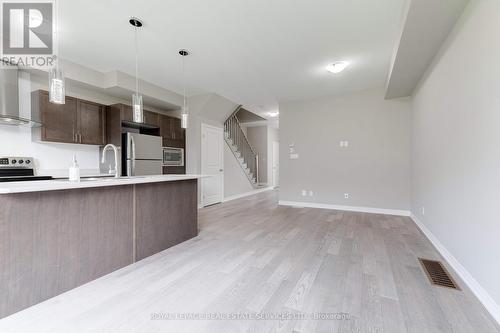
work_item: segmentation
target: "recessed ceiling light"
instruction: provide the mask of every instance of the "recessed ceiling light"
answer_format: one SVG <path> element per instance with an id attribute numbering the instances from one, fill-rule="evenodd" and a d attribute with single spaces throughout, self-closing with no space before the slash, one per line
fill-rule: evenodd
<path id="1" fill-rule="evenodd" d="M 266 114 L 270 117 L 276 117 L 280 114 L 279 113 L 278 111 L 274 112 L 269 112 Z"/>
<path id="2" fill-rule="evenodd" d="M 326 69 L 328 72 L 336 74 L 341 72 L 346 69 L 349 65 L 349 62 L 343 61 L 339 61 L 328 65 L 326 68 Z"/>

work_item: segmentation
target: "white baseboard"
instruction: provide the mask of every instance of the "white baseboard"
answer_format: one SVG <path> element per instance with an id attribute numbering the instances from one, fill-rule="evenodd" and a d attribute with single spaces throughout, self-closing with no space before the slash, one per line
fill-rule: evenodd
<path id="1" fill-rule="evenodd" d="M 473 277 L 466 269 L 444 246 L 424 224 L 412 213 L 410 216 L 411 218 L 437 250 L 478 299 L 499 325 L 500 323 L 500 305 L 495 302 L 495 301 L 488 293 Z"/>
<path id="2" fill-rule="evenodd" d="M 359 212 L 381 214 L 389 215 L 406 216 L 410 216 L 410 211 L 404 210 L 398 210 L 378 208 L 349 206 L 337 205 L 317 203 L 305 202 L 300 202 L 286 201 L 280 200 L 279 205 L 300 207 L 315 208 L 335 210 Z"/>
<path id="3" fill-rule="evenodd" d="M 223 202 L 227 202 L 233 200 L 249 196 L 263 192 L 272 190 L 275 188 L 271 186 L 268 187 L 262 188 L 261 189 L 257 189 L 247 192 L 235 195 L 230 196 L 223 199 Z"/>

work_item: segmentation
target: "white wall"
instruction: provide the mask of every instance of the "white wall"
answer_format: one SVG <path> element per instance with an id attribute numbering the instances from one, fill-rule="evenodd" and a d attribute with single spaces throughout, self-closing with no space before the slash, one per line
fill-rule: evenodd
<path id="1" fill-rule="evenodd" d="M 224 143 L 224 198 L 226 198 L 240 194 L 246 193 L 254 190 L 250 183 L 248 179 L 227 143 Z"/>
<path id="2" fill-rule="evenodd" d="M 410 100 L 404 99 L 385 101 L 383 89 L 374 89 L 340 97 L 327 97 L 305 101 L 280 104 L 280 200 L 350 206 L 402 210 L 410 210 Z M 300 159 L 289 159 L 289 144 L 294 144 Z M 301 193 L 303 189 L 313 191 L 313 197 L 303 197 Z M 349 148 L 339 148 L 340 140 L 349 140 Z M 350 199 L 344 199 L 344 193 L 350 193 Z"/>
<path id="3" fill-rule="evenodd" d="M 471 2 L 434 64 L 421 83 L 414 97 L 413 111 L 412 168 L 412 210 L 418 218 L 486 291 L 497 304 L 491 304 L 496 311 L 497 320 L 500 320 L 500 266 L 498 257 L 500 253 L 500 217 L 498 213 L 500 204 L 500 0 L 477 0 Z M 425 206 L 425 216 L 421 213 Z"/>
<path id="4" fill-rule="evenodd" d="M 258 182 L 264 184 L 268 182 L 268 132 L 267 126 L 254 126 L 250 127 L 247 127 L 247 138 L 250 144 L 258 156 L 259 162 L 259 177 Z"/>
<path id="5" fill-rule="evenodd" d="M 186 133 L 186 167 L 187 173 L 201 173 L 201 124 L 203 123 L 222 128 L 226 119 L 237 109 L 237 104 L 223 97 L 216 94 L 205 94 L 190 97 L 188 101 L 190 114 L 189 119 L 189 126 Z M 240 166 L 236 163 L 236 159 L 224 142 L 225 149 L 224 156 L 224 198 L 247 192 L 253 189 Z M 201 188 L 199 185 L 199 197 L 198 199 L 201 203 Z M 247 185 L 242 181 L 246 180 Z"/>

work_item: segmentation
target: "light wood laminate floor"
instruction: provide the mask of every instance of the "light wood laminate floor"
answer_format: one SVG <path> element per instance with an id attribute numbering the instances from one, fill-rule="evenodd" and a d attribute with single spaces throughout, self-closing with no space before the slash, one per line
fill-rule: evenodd
<path id="1" fill-rule="evenodd" d="M 0 321 L 0 332 L 217 332 L 298 332 L 302 333 L 321 332 L 482 332 L 498 332 L 498 328 L 464 284 L 458 280 L 463 292 L 431 286 L 419 265 L 418 257 L 441 259 L 410 218 L 392 216 L 277 206 L 277 193 L 272 191 L 214 206 L 200 210 L 200 233 L 198 237 Z M 257 313 L 295 315 L 292 320 L 207 320 L 165 320 L 165 316 L 176 314 L 208 313 L 215 316 Z M 296 316 L 316 313 L 338 313 L 333 320 L 306 320 Z"/>

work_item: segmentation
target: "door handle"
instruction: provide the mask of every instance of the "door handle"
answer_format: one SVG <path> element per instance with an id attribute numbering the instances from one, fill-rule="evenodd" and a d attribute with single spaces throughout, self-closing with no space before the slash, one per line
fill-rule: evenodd
<path id="1" fill-rule="evenodd" d="M 223 169 L 219 169 L 219 172 L 223 172 Z"/>
<path id="2" fill-rule="evenodd" d="M 135 148 L 135 142 L 133 136 L 130 136 L 130 147 L 131 153 L 131 157 L 134 161 L 136 159 Z"/>

